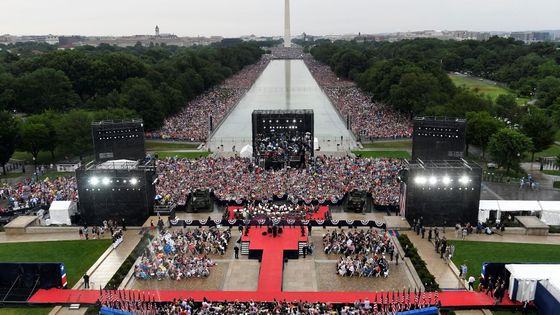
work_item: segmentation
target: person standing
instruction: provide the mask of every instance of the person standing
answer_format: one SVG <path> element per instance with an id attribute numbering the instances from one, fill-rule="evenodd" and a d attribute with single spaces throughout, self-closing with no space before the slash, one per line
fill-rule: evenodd
<path id="1" fill-rule="evenodd" d="M 307 244 L 305 244 L 302 249 L 303 253 L 303 258 L 305 259 L 307 255 L 308 251 L 308 249 Z"/>
<path id="2" fill-rule="evenodd" d="M 80 227 L 79 230 L 79 235 L 80 239 L 83 239 L 84 238 L 83 231 L 83 227 Z"/>
<path id="3" fill-rule="evenodd" d="M 470 290 L 474 291 L 474 286 L 475 280 L 474 276 L 471 275 L 468 279 L 468 290 Z"/>
<path id="4" fill-rule="evenodd" d="M 433 227 L 430 227 L 429 231 L 428 232 L 428 241 L 431 242 L 433 231 Z"/>
<path id="5" fill-rule="evenodd" d="M 122 230 L 125 231 L 126 231 L 126 227 L 125 220 L 124 218 L 121 218 Z"/>
<path id="6" fill-rule="evenodd" d="M 425 237 L 425 234 L 426 230 L 424 226 L 421 227 L 421 231 L 422 239 L 426 238 Z"/>
<path id="7" fill-rule="evenodd" d="M 234 249 L 235 255 L 235 259 L 239 259 L 239 249 L 238 245 L 235 245 Z"/>
<path id="8" fill-rule="evenodd" d="M 398 265 L 399 259 L 399 255 L 398 250 L 395 254 L 395 257 L 396 265 Z"/>
<path id="9" fill-rule="evenodd" d="M 87 276 L 87 273 L 83 275 L 84 287 L 85 289 L 89 289 L 89 278 L 90 278 L 88 274 Z"/>

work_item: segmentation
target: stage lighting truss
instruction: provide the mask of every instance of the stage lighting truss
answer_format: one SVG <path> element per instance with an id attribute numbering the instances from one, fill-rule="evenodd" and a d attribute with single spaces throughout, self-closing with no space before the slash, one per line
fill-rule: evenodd
<path id="1" fill-rule="evenodd" d="M 453 186 L 465 189 L 470 184 L 472 180 L 469 176 L 465 175 L 460 176 L 459 178 L 455 179 L 447 175 L 442 176 L 428 175 L 430 176 L 422 175 L 417 175 L 414 179 L 414 184 L 421 186 L 435 187 L 452 190 Z"/>

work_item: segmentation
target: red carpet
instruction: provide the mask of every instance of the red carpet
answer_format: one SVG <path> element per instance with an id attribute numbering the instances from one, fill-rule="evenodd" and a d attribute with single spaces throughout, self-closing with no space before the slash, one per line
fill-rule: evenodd
<path id="1" fill-rule="evenodd" d="M 328 212 L 329 208 L 328 206 L 320 206 L 318 212 L 306 217 L 307 220 L 324 220 L 325 218 L 326 213 Z M 232 220 L 235 219 L 234 210 L 244 208 L 241 206 L 230 206 L 229 208 L 228 206 L 229 213 L 228 220 Z"/>
<path id="2" fill-rule="evenodd" d="M 271 301 L 274 299 L 281 300 L 285 299 L 291 301 L 295 300 L 312 301 L 336 303 L 352 303 L 359 299 L 363 300 L 367 297 L 371 302 L 384 298 L 388 293 L 374 292 L 272 292 L 226 291 L 142 291 L 141 295 L 148 296 L 153 296 L 156 301 L 170 302 L 178 298 L 192 298 L 199 302 L 204 298 L 215 301 L 222 301 L 226 300 L 231 301 Z M 41 289 L 28 301 L 31 303 L 40 303 L 51 304 L 72 303 L 91 304 L 95 303 L 100 293 L 98 290 L 73 290 L 55 289 L 45 290 Z M 494 300 L 482 293 L 462 291 L 445 291 L 438 294 L 443 307 L 459 307 L 486 308 L 494 306 Z M 506 306 L 521 305 L 518 303 L 514 303 L 504 297 L 504 303 L 498 304 L 501 306 Z"/>
<path id="3" fill-rule="evenodd" d="M 275 238 L 270 234 L 262 235 L 263 231 L 267 231 L 266 227 L 259 228 L 255 226 L 249 230 L 248 236 L 243 235 L 242 242 L 250 241 L 249 250 L 263 250 L 262 260 L 259 277 L 258 292 L 281 291 L 282 287 L 283 259 L 284 250 L 298 250 L 298 242 L 307 240 L 307 236 L 301 236 L 301 228 L 283 228 L 283 232 Z M 303 230 L 307 235 L 307 229 Z"/>

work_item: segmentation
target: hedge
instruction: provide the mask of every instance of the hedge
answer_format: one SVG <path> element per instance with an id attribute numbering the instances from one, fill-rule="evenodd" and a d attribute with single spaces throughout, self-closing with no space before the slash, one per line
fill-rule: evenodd
<path id="1" fill-rule="evenodd" d="M 405 249 L 408 244 L 408 248 L 405 251 L 405 255 L 410 259 L 414 267 L 417 272 L 420 279 L 424 285 L 426 291 L 439 291 L 439 286 L 434 277 L 428 270 L 426 266 L 426 263 L 422 260 L 413 244 L 410 240 L 407 235 L 403 234 L 398 235 L 398 239 L 403 249 Z"/>

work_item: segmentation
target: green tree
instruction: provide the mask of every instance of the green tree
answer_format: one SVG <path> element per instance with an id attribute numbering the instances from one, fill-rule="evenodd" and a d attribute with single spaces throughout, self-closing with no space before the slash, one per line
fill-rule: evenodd
<path id="1" fill-rule="evenodd" d="M 55 151 L 58 145 L 58 141 L 56 127 L 57 122 L 60 115 L 57 113 L 52 111 L 48 111 L 38 115 L 29 116 L 26 120 L 30 123 L 41 124 L 45 126 L 46 128 L 45 132 L 48 136 L 44 143 L 43 149 L 49 151 L 53 160 L 55 159 Z"/>
<path id="2" fill-rule="evenodd" d="M 0 129 L 0 165 L 2 165 L 4 175 L 6 174 L 6 170 L 5 166 L 12 156 L 15 150 L 19 133 L 19 127 L 18 122 L 13 115 L 6 111 L 0 111 L 0 121 L 2 122 L 2 126 Z"/>
<path id="3" fill-rule="evenodd" d="M 59 141 L 59 145 L 63 152 L 68 155 L 78 155 L 81 161 L 86 154 L 91 154 L 92 150 L 91 125 L 92 119 L 90 114 L 82 110 L 74 110 L 67 113 L 60 118 L 57 131 Z"/>
<path id="4" fill-rule="evenodd" d="M 521 131 L 531 139 L 533 144 L 531 151 L 532 155 L 531 160 L 533 162 L 535 153 L 546 149 L 554 143 L 554 137 L 556 132 L 556 128 L 550 116 L 546 115 L 544 111 L 534 107 L 521 119 Z"/>
<path id="5" fill-rule="evenodd" d="M 497 116 L 501 117 L 506 118 L 513 122 L 517 122 L 519 120 L 520 110 L 517 104 L 515 96 L 508 94 L 501 94 L 496 98 L 495 103 L 495 111 Z"/>
<path id="6" fill-rule="evenodd" d="M 41 68 L 31 73 L 25 74 L 18 78 L 15 83 L 16 91 L 17 109 L 26 113 L 39 113 L 47 109 L 62 110 L 72 107 L 78 101 L 78 97 L 72 89 L 72 85 L 69 79 L 62 71 L 49 68 Z"/>
<path id="7" fill-rule="evenodd" d="M 488 148 L 489 140 L 498 130 L 505 127 L 504 123 L 493 117 L 487 112 L 469 112 L 466 114 L 467 122 L 467 136 L 466 134 L 467 145 L 471 144 L 479 147 L 482 151 L 482 157 L 484 160 L 486 149 Z"/>
<path id="8" fill-rule="evenodd" d="M 493 157 L 500 166 L 506 168 L 507 174 L 512 168 L 517 169 L 522 158 L 525 152 L 532 150 L 532 143 L 531 139 L 519 131 L 507 128 L 503 128 L 490 137 L 488 148 Z"/>
<path id="9" fill-rule="evenodd" d="M 19 145 L 22 150 L 27 152 L 32 155 L 35 167 L 37 166 L 37 159 L 39 152 L 44 150 L 48 148 L 49 137 L 46 125 L 29 120 L 25 120 L 21 125 L 20 132 L 20 141 Z"/>

